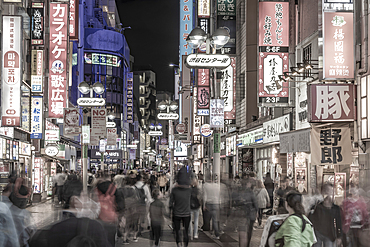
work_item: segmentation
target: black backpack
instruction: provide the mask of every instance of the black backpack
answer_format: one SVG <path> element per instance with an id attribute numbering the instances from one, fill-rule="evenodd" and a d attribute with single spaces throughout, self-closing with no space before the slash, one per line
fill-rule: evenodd
<path id="1" fill-rule="evenodd" d="M 97 247 L 94 240 L 89 236 L 88 235 L 87 231 L 88 229 L 89 219 L 87 218 L 78 218 L 77 227 L 77 234 L 73 239 L 68 242 L 67 247 Z"/>
<path id="2" fill-rule="evenodd" d="M 88 185 L 92 185 L 91 184 L 93 180 L 93 175 L 89 175 L 88 180 Z"/>
<path id="3" fill-rule="evenodd" d="M 137 195 L 138 203 L 142 205 L 145 205 L 145 199 L 146 197 L 145 192 L 143 187 L 144 187 L 144 185 L 141 187 L 139 188 L 135 186 L 135 191 L 136 189 Z"/>

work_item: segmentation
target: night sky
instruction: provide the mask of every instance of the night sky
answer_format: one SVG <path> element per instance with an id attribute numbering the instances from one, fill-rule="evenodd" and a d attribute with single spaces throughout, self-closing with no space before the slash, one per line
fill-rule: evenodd
<path id="1" fill-rule="evenodd" d="M 173 92 L 174 88 L 174 71 L 173 67 L 169 67 L 170 63 L 178 64 L 179 34 L 179 0 L 116 0 L 118 10 L 123 27 L 131 26 L 131 28 L 124 31 L 129 46 L 131 51 L 131 55 L 135 58 L 135 66 L 143 66 L 150 65 L 156 74 L 157 91 L 169 91 Z"/>

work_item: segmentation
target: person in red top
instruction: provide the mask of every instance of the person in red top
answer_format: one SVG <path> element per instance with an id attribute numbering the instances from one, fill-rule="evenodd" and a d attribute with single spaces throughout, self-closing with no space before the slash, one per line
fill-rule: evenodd
<path id="1" fill-rule="evenodd" d="M 369 215 L 367 211 L 367 206 L 363 198 L 359 195 L 359 191 L 357 187 L 350 188 L 350 193 L 349 197 L 344 200 L 342 205 L 343 211 L 342 228 L 344 233 L 347 234 L 352 244 L 350 245 L 355 247 L 360 246 L 359 239 L 359 232 L 363 229 L 369 226 Z"/>

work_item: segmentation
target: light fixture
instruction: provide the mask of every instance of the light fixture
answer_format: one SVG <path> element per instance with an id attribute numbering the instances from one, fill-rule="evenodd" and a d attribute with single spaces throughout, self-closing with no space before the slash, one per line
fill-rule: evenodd
<path id="1" fill-rule="evenodd" d="M 161 130 L 162 128 L 162 126 L 159 122 L 156 127 L 157 127 L 158 130 Z"/>
<path id="2" fill-rule="evenodd" d="M 168 65 L 171 67 L 179 67 L 179 65 L 171 63 L 171 64 Z"/>
<path id="3" fill-rule="evenodd" d="M 291 71 L 292 75 L 295 76 L 299 75 L 300 73 L 293 67 L 292 66 Z"/>
<path id="4" fill-rule="evenodd" d="M 165 101 L 161 101 L 158 105 L 158 109 L 161 111 L 163 111 L 167 109 L 167 103 Z"/>
<path id="5" fill-rule="evenodd" d="M 155 127 L 155 126 L 152 122 L 149 126 L 149 127 L 152 131 Z"/>
<path id="6" fill-rule="evenodd" d="M 172 102 L 171 103 L 169 107 L 171 111 L 174 111 L 178 109 L 178 104 L 174 101 Z"/>
<path id="7" fill-rule="evenodd" d="M 114 120 L 115 118 L 115 117 L 114 113 L 110 113 L 107 117 L 109 118 L 107 119 Z"/>
<path id="8" fill-rule="evenodd" d="M 83 81 L 78 85 L 78 89 L 82 94 L 86 94 L 90 92 L 90 85 L 84 81 Z"/>
<path id="9" fill-rule="evenodd" d="M 206 41 L 207 37 L 207 35 L 204 30 L 198 27 L 196 27 L 191 31 L 186 40 L 188 44 L 189 44 L 192 49 L 196 49 L 202 44 Z"/>
<path id="10" fill-rule="evenodd" d="M 104 85 L 102 83 L 98 82 L 97 82 L 95 83 L 94 83 L 92 87 L 93 87 L 94 92 L 99 95 L 103 94 L 105 90 Z"/>
<path id="11" fill-rule="evenodd" d="M 218 28 L 214 33 L 212 36 L 211 45 L 216 49 L 220 49 L 225 45 L 226 45 L 230 38 L 230 35 L 228 31 L 224 28 Z"/>

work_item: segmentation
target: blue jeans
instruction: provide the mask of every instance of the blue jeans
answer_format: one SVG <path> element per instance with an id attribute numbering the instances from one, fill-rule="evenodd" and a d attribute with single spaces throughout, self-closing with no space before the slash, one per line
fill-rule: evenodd
<path id="1" fill-rule="evenodd" d="M 218 204 L 212 204 L 206 203 L 206 207 L 209 212 L 211 216 L 212 223 L 212 227 L 214 231 L 215 236 L 218 237 L 220 236 L 219 229 L 219 219 L 220 205 Z"/>
<path id="2" fill-rule="evenodd" d="M 317 231 L 315 231 L 315 234 L 317 239 L 317 243 L 313 245 L 315 246 L 313 247 L 335 247 L 336 245 L 335 246 L 335 241 L 333 242 L 328 238 Z"/>
<path id="3" fill-rule="evenodd" d="M 199 214 L 199 208 L 197 209 L 192 209 L 191 212 L 191 219 L 189 231 L 190 236 L 198 236 L 198 230 Z M 194 230 L 193 227 L 192 222 L 194 222 Z"/>

